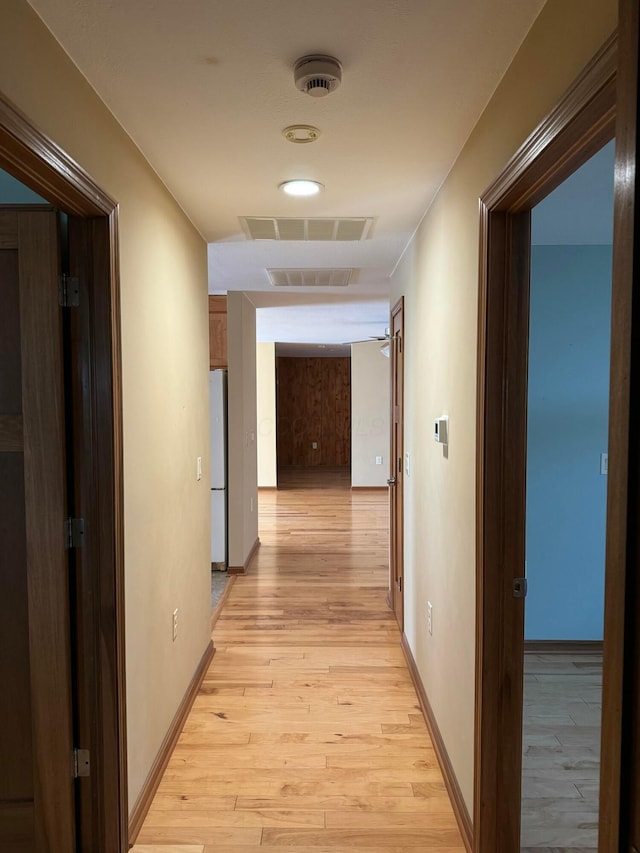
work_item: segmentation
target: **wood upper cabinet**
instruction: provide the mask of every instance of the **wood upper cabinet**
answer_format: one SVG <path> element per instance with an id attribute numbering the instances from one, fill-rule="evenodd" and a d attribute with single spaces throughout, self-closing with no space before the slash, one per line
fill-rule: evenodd
<path id="1" fill-rule="evenodd" d="M 209 330 L 210 352 L 210 370 L 228 367 L 227 346 L 227 300 L 226 296 L 209 296 Z"/>

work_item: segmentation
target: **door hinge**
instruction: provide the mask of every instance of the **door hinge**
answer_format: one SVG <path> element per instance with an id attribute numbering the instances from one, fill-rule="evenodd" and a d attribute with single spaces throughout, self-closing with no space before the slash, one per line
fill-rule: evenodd
<path id="1" fill-rule="evenodd" d="M 85 520 L 82 518 L 68 518 L 65 523 L 65 546 L 67 549 L 74 548 L 78 548 L 84 546 Z"/>
<path id="2" fill-rule="evenodd" d="M 527 592 L 527 582 L 526 578 L 518 578 L 513 580 L 513 586 L 512 584 L 513 593 L 513 597 L 522 599 L 526 598 Z"/>
<path id="3" fill-rule="evenodd" d="M 399 577 L 397 581 L 397 585 L 399 593 L 400 592 L 402 592 L 402 577 Z"/>
<path id="4" fill-rule="evenodd" d="M 66 308 L 77 307 L 80 305 L 80 288 L 79 279 L 75 277 L 71 277 L 66 274 L 61 274 L 59 278 L 59 305 Z"/>
<path id="5" fill-rule="evenodd" d="M 85 749 L 74 748 L 73 753 L 73 778 L 90 777 L 90 751 Z"/>

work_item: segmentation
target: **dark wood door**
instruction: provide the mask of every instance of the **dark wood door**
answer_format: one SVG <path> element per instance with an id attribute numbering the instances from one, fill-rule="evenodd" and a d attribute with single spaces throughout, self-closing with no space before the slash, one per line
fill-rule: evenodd
<path id="1" fill-rule="evenodd" d="M 392 309 L 390 350 L 391 366 L 391 425 L 390 516 L 390 599 L 400 630 L 404 628 L 403 530 L 403 484 L 404 480 L 403 459 L 403 410 L 403 356 L 404 352 L 403 337 L 403 300 L 401 299 Z"/>
<path id="2" fill-rule="evenodd" d="M 75 848 L 74 784 L 72 776 L 72 722 L 68 569 L 64 538 L 65 522 L 65 441 L 61 317 L 58 301 L 58 243 L 56 217 L 53 211 L 0 208 L 0 505 L 0 683 L 4 686 L 0 694 L 0 852 L 5 853 L 71 853 Z"/>
<path id="3" fill-rule="evenodd" d="M 612 369 L 611 416 L 615 425 L 610 434 L 607 563 L 607 583 L 605 597 L 605 668 L 603 688 L 602 763 L 600 783 L 600 851 L 617 850 L 640 853 L 640 420 L 640 189 L 637 177 L 638 151 L 640 147 L 640 126 L 638 121 L 640 84 L 640 0 L 619 0 L 619 48 L 617 95 L 616 166 L 613 267 L 614 293 L 612 308 Z"/>

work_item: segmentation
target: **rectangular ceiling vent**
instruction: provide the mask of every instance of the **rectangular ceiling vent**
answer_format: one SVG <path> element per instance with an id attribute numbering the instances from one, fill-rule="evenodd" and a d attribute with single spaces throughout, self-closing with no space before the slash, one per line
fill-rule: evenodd
<path id="1" fill-rule="evenodd" d="M 351 268 L 339 268 L 335 269 L 323 268 L 316 269 L 310 268 L 288 268 L 284 269 L 266 269 L 272 285 L 278 287 L 336 287 L 348 285 L 353 271 Z"/>
<path id="2" fill-rule="evenodd" d="M 366 240 L 373 224 L 373 217 L 327 218 L 288 218 L 266 217 L 240 217 L 240 221 L 247 236 L 253 240 L 306 241 L 361 241 Z"/>

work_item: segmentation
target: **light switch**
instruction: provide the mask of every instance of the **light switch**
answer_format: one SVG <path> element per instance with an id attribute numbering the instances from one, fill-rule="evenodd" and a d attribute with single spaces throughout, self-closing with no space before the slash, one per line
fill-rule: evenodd
<path id="1" fill-rule="evenodd" d="M 383 463 L 383 457 L 381 456 L 376 456 L 376 465 L 382 465 Z"/>
<path id="2" fill-rule="evenodd" d="M 407 477 L 411 476 L 410 475 L 410 456 L 409 452 L 405 452 L 405 472 Z"/>
<path id="3" fill-rule="evenodd" d="M 198 455 L 197 460 L 197 479 L 198 481 L 202 479 L 202 457 Z"/>

